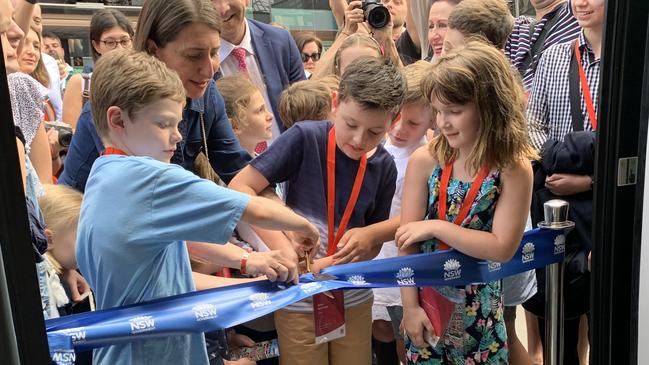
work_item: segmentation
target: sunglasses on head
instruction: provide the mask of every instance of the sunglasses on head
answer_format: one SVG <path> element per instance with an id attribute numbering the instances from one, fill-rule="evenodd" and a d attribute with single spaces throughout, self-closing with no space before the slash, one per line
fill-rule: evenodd
<path id="1" fill-rule="evenodd" d="M 311 58 L 314 62 L 319 61 L 321 55 L 320 53 L 316 53 L 310 54 L 302 53 L 301 56 L 303 62 L 307 62 Z"/>

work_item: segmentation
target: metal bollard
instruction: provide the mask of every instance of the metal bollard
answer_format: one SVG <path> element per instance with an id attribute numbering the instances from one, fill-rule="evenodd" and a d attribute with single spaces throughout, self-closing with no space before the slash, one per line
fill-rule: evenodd
<path id="1" fill-rule="evenodd" d="M 562 262 L 546 266 L 546 280 L 545 284 L 546 296 L 545 319 L 545 343 L 544 352 L 545 364 L 550 365 L 563 365 L 563 328 L 564 309 L 563 300 L 563 286 L 564 264 Z M 565 201 L 557 199 L 544 202 L 544 222 L 541 222 L 537 225 L 541 228 L 566 231 L 566 233 L 574 227 L 574 222 L 568 221 L 569 204 Z"/>

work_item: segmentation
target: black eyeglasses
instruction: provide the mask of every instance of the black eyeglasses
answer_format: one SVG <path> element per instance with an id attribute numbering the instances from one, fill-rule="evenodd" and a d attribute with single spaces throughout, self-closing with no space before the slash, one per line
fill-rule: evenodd
<path id="1" fill-rule="evenodd" d="M 315 62 L 319 61 L 321 55 L 319 52 L 317 53 L 310 54 L 302 53 L 301 56 L 303 62 L 307 62 L 310 58 L 311 59 Z"/>
<path id="2" fill-rule="evenodd" d="M 131 44 L 133 39 L 129 38 L 124 38 L 120 40 L 107 39 L 109 40 L 100 40 L 101 43 L 104 43 L 107 48 L 112 50 L 116 48 L 118 44 L 122 46 L 124 48 L 128 48 Z"/>

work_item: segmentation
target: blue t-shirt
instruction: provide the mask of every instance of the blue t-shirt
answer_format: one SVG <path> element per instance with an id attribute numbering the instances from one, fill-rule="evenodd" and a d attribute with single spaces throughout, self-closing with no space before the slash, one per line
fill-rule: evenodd
<path id="1" fill-rule="evenodd" d="M 267 150 L 252 161 L 251 165 L 256 169 L 271 183 L 287 182 L 285 196 L 286 204 L 296 212 L 306 218 L 319 229 L 321 241 L 320 249 L 315 258 L 326 257 L 327 247 L 327 147 L 328 133 L 332 125 L 329 121 L 307 121 L 296 124 L 280 136 Z M 368 158 L 366 170 L 357 203 L 348 223 L 348 229 L 370 225 L 388 219 L 392 200 L 395 190 L 397 171 L 392 157 L 382 145 L 378 145 L 373 155 Z M 336 151 L 336 190 L 334 216 L 336 230 L 347 204 L 360 162 L 348 157 L 337 146 Z M 345 292 L 345 303 L 348 308 L 370 298 L 371 291 L 352 291 Z M 311 303 L 307 301 L 291 306 L 291 310 L 306 312 L 311 310 Z"/>
<path id="2" fill-rule="evenodd" d="M 195 290 L 185 240 L 219 243 L 226 243 L 249 202 L 249 196 L 219 186 L 209 181 L 201 179 L 177 165 L 167 164 L 145 157 L 109 155 L 98 158 L 94 163 L 87 182 L 77 233 L 76 256 L 79 268 L 94 291 L 98 310 L 132 304 L 189 292 Z M 204 338 L 202 333 L 136 341 L 97 349 L 94 354 L 94 362 L 102 364 L 208 364 Z"/>

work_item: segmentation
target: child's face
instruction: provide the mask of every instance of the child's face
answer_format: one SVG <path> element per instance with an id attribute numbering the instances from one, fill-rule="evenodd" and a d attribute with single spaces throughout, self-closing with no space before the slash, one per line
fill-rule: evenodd
<path id="1" fill-rule="evenodd" d="M 256 142 L 272 139 L 272 125 L 273 115 L 268 110 L 264 99 L 260 92 L 256 91 L 251 97 L 247 109 L 246 107 L 245 116 L 246 120 L 240 123 L 238 134 L 239 138 L 243 138 L 253 140 Z"/>
<path id="2" fill-rule="evenodd" d="M 423 105 L 420 103 L 408 103 L 403 106 L 401 110 L 401 116 L 390 128 L 388 134 L 391 145 L 404 148 L 416 145 L 421 141 L 426 132 L 432 125 L 432 113 L 431 108 L 427 105 Z"/>
<path id="3" fill-rule="evenodd" d="M 471 102 L 463 105 L 443 103 L 433 96 L 431 106 L 437 111 L 436 118 L 436 123 L 441 134 L 445 137 L 452 148 L 468 151 L 473 148 L 479 136 L 479 115 L 475 104 Z"/>
<path id="4" fill-rule="evenodd" d="M 388 112 L 376 109 L 367 109 L 352 100 L 339 101 L 337 95 L 334 94 L 331 116 L 336 130 L 336 142 L 338 147 L 349 157 L 353 159 L 360 159 L 360 157 L 372 150 L 379 144 L 382 138 L 387 131 L 393 116 Z"/>
<path id="5" fill-rule="evenodd" d="M 46 229 L 46 234 L 48 238 L 50 246 L 48 248 L 48 252 L 55 260 L 59 262 L 64 269 L 76 269 L 77 265 L 75 257 L 76 237 L 76 227 L 65 227 L 61 228 L 57 228 L 55 232 L 49 229 Z"/>
<path id="6" fill-rule="evenodd" d="M 176 149 L 177 143 L 181 141 L 182 137 L 178 129 L 178 125 L 182 118 L 182 103 L 169 99 L 162 99 L 155 102 L 150 103 L 131 115 L 124 112 L 121 113 L 124 128 L 114 130 L 123 146 L 127 148 L 130 154 L 136 156 L 148 156 L 162 162 L 169 163 Z"/>

